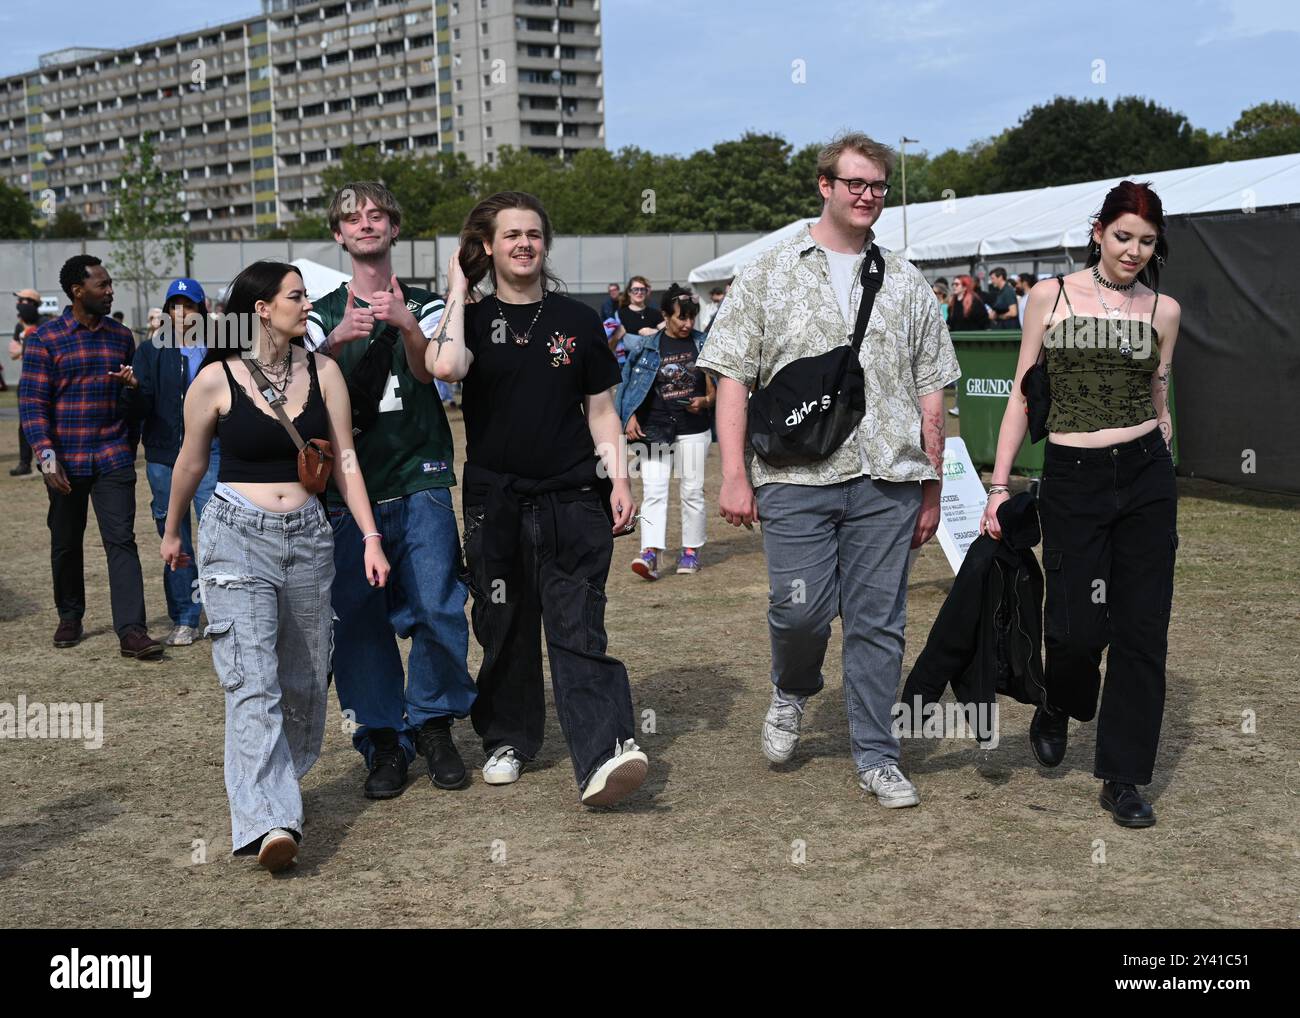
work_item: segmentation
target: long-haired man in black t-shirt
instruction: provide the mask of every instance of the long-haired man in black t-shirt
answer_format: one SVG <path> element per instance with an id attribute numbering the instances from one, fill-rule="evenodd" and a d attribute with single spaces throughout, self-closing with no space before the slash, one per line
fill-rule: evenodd
<path id="1" fill-rule="evenodd" d="M 584 805 L 610 806 L 634 792 L 644 780 L 649 762 L 635 743 L 630 684 L 623 664 L 606 654 L 605 591 L 614 535 L 629 529 L 635 513 L 613 394 L 621 375 L 595 311 L 557 292 L 545 259 L 552 237 L 549 219 L 535 196 L 505 191 L 481 201 L 468 217 L 449 270 L 446 337 L 426 350 L 426 369 L 445 381 L 462 381 L 467 456 L 464 474 L 465 550 L 473 598 L 472 623 L 484 651 L 472 719 L 488 757 L 482 773 L 489 784 L 511 784 L 542 746 L 544 707 L 539 631 L 544 624 L 556 705 Z M 489 276 L 493 292 L 465 311 L 471 288 Z"/>

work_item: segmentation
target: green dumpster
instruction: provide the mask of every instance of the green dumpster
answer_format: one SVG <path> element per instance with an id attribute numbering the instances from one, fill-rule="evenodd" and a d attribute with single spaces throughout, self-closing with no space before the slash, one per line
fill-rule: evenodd
<path id="1" fill-rule="evenodd" d="M 957 383 L 960 432 L 974 465 L 980 469 L 992 469 L 995 463 L 998 435 L 1006 406 L 1011 393 L 1021 340 L 1021 332 L 1009 330 L 957 331 L 951 335 L 963 376 Z M 1013 462 L 1013 473 L 1036 478 L 1041 474 L 1044 443 L 1031 444 L 1027 434 Z M 1174 391 L 1171 383 L 1169 402 L 1175 432 L 1174 459 L 1177 464 L 1177 435 Z"/>

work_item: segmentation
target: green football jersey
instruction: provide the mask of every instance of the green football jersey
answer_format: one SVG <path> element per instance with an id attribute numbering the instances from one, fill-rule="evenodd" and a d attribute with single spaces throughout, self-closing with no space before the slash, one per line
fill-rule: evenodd
<path id="1" fill-rule="evenodd" d="M 451 433 L 436 386 L 419 382 L 410 372 L 404 342 L 399 338 L 394 346 L 391 371 L 380 403 L 377 421 L 356 439 L 356 453 L 371 501 L 377 501 L 399 497 L 430 488 L 455 485 L 454 456 Z M 314 350 L 323 345 L 331 332 L 342 322 L 347 301 L 347 283 L 314 303 L 308 315 L 306 346 Z M 426 338 L 433 336 L 445 307 L 442 299 L 424 289 L 402 285 L 403 297 Z M 336 351 L 336 361 L 346 378 L 385 323 L 377 322 L 371 337 L 347 344 Z M 331 504 L 342 505 L 342 496 L 332 482 L 327 493 Z M 354 303 L 363 308 L 369 304 L 358 297 Z"/>

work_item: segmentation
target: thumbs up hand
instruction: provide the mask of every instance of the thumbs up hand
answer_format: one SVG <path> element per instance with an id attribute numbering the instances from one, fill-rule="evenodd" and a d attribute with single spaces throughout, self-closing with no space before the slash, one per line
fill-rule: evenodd
<path id="1" fill-rule="evenodd" d="M 394 274 L 390 279 L 390 291 L 373 294 L 371 305 L 375 320 L 388 323 L 402 331 L 407 331 L 418 328 L 415 317 L 406 305 L 397 276 Z"/>
<path id="2" fill-rule="evenodd" d="M 343 344 L 369 337 L 373 329 L 376 316 L 373 307 L 357 307 L 351 286 L 349 285 L 343 319 L 331 334 L 331 343 L 336 344 Z"/>

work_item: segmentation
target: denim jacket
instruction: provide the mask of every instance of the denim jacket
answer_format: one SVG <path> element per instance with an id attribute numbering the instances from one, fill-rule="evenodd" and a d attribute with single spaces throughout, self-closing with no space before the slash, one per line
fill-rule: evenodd
<path id="1" fill-rule="evenodd" d="M 622 367 L 622 378 L 615 395 L 615 404 L 624 426 L 649 395 L 660 366 L 659 344 L 663 333 L 661 329 L 652 336 L 641 336 L 628 333 L 623 340 L 627 353 L 627 358 Z M 699 352 L 707 338 L 704 333 L 693 329 L 690 336 Z"/>

